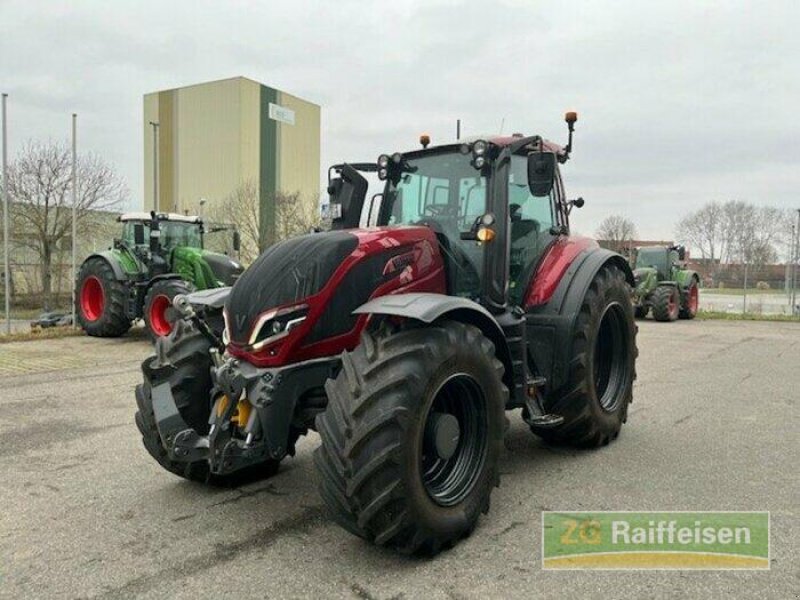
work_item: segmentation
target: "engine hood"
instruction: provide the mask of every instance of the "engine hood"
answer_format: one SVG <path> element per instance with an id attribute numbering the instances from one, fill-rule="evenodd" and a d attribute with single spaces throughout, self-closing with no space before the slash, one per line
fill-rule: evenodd
<path id="1" fill-rule="evenodd" d="M 203 251 L 203 258 L 206 262 L 213 273 L 215 278 L 227 286 L 231 286 L 242 273 L 244 270 L 241 264 L 226 255 L 209 251 Z"/>
<path id="2" fill-rule="evenodd" d="M 232 341 L 242 344 L 247 343 L 256 318 L 263 312 L 271 308 L 300 301 L 319 292 L 342 261 L 358 247 L 358 237 L 342 230 L 300 236 L 277 243 L 267 249 L 239 278 L 233 288 L 227 302 L 229 336 Z"/>
<path id="3" fill-rule="evenodd" d="M 345 230 L 308 234 L 280 242 L 267 249 L 236 281 L 225 304 L 228 345 L 229 351 L 260 366 L 280 360 L 287 362 L 325 354 L 328 340 L 345 338 L 357 342 L 359 331 L 358 324 L 365 321 L 367 317 L 353 314 L 354 310 L 374 296 L 405 291 L 445 291 L 444 269 L 434 233 L 429 228 L 412 226 Z M 313 345 L 314 351 L 307 351 Z"/>

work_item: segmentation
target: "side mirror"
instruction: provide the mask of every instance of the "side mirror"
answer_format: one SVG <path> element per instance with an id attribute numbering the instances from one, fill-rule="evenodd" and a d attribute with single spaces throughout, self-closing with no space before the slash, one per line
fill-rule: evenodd
<path id="1" fill-rule="evenodd" d="M 548 196 L 553 189 L 555 178 L 557 159 L 555 154 L 551 152 L 534 152 L 528 155 L 528 184 L 532 195 L 537 197 Z"/>
<path id="2" fill-rule="evenodd" d="M 678 254 L 678 258 L 681 262 L 686 260 L 686 250 L 684 246 L 680 246 L 677 248 Z"/>
<path id="3" fill-rule="evenodd" d="M 241 238 L 240 234 L 238 230 L 234 230 L 233 234 L 233 238 L 232 242 L 233 250 L 238 253 L 240 251 L 241 247 Z"/>
<path id="4" fill-rule="evenodd" d="M 134 239 L 134 244 L 138 246 L 144 245 L 146 243 L 144 229 L 144 225 L 141 223 L 135 223 L 133 227 Z"/>

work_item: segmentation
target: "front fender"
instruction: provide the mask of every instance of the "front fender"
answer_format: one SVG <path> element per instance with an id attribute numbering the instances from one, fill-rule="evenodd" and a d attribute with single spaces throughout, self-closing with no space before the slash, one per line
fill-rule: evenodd
<path id="1" fill-rule="evenodd" d="M 355 310 L 354 314 L 392 315 L 417 320 L 427 324 L 443 319 L 450 319 L 466 323 L 478 327 L 487 338 L 494 344 L 496 356 L 504 364 L 504 373 L 503 380 L 509 389 L 513 389 L 513 366 L 506 338 L 500 325 L 487 309 L 472 300 L 460 297 L 441 294 L 420 292 L 416 293 L 394 294 L 382 296 L 369 301 Z"/>

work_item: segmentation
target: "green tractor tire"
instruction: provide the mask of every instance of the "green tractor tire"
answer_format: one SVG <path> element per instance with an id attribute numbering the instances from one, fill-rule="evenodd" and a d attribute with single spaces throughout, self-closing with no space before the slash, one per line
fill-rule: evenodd
<path id="1" fill-rule="evenodd" d="M 94 257 L 84 262 L 78 274 L 76 288 L 77 320 L 87 334 L 96 337 L 119 337 L 130 329 L 132 323 L 125 312 L 125 304 L 128 288 L 125 282 L 118 281 L 110 264 L 104 258 Z"/>
<path id="2" fill-rule="evenodd" d="M 168 311 L 172 307 L 173 299 L 179 294 L 188 294 L 194 290 L 194 286 L 181 279 L 158 280 L 151 285 L 146 294 L 143 306 L 143 318 L 148 333 L 153 340 L 169 335 L 174 327 Z"/>
<path id="3" fill-rule="evenodd" d="M 699 289 L 697 279 L 693 278 L 686 292 L 683 296 L 679 313 L 679 318 L 684 319 L 695 319 L 699 305 Z"/>
<path id="4" fill-rule="evenodd" d="M 679 317 L 680 297 L 677 286 L 661 285 L 656 288 L 652 295 L 652 308 L 654 320 L 665 322 L 674 321 Z"/>

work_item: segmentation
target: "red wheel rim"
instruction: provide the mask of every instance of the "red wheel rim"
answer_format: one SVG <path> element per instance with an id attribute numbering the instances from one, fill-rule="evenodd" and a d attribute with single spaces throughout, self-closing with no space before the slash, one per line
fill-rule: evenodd
<path id="1" fill-rule="evenodd" d="M 675 287 L 669 297 L 668 307 L 668 311 L 671 317 L 672 316 L 678 313 L 678 292 Z"/>
<path id="2" fill-rule="evenodd" d="M 154 298 L 151 304 L 149 312 L 150 329 L 158 336 L 166 336 L 171 332 L 172 326 L 166 317 L 166 312 L 171 304 L 170 298 L 165 295 L 159 295 Z"/>
<path id="3" fill-rule="evenodd" d="M 688 311 L 693 315 L 697 313 L 699 302 L 699 294 L 698 289 L 696 283 L 690 287 L 689 294 Z"/>
<path id="4" fill-rule="evenodd" d="M 95 276 L 91 276 L 85 279 L 81 287 L 80 298 L 81 311 L 84 318 L 88 321 L 93 322 L 99 319 L 104 312 L 105 298 L 103 287 L 99 279 Z"/>

